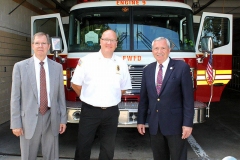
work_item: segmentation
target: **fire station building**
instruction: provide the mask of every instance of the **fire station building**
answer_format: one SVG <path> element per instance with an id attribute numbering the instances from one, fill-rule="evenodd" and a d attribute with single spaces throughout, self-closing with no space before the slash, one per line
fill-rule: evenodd
<path id="1" fill-rule="evenodd" d="M 19 61 L 23 60 L 31 56 L 31 16 L 42 15 L 54 13 L 60 13 L 63 17 L 68 15 L 70 8 L 74 5 L 78 3 L 84 3 L 89 1 L 87 0 L 0 0 L 0 125 L 10 120 L 10 101 L 12 77 L 12 72 L 14 64 Z M 204 12 L 213 12 L 218 13 L 233 14 L 233 37 L 232 68 L 232 73 L 230 82 L 226 86 L 240 91 L 240 26 L 239 28 L 240 20 L 240 7 L 239 0 L 167 0 L 170 1 L 175 1 L 185 3 L 189 5 L 192 9 L 194 15 L 200 15 Z M 150 0 L 142 0 L 130 1 L 122 0 L 124 1 L 116 0 L 116 5 L 137 5 L 140 3 L 146 3 Z M 194 29 L 198 30 L 197 25 Z"/>

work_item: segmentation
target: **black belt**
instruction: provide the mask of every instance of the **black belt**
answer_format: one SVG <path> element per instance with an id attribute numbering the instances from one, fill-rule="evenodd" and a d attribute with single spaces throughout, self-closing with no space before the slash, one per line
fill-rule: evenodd
<path id="1" fill-rule="evenodd" d="M 98 106 L 92 106 L 93 105 L 87 104 L 88 103 L 82 102 L 83 104 L 85 104 L 86 106 L 93 107 L 97 109 L 102 109 L 102 110 L 105 110 L 109 108 L 111 108 L 116 106 L 110 106 L 110 107 L 98 107 Z M 117 105 L 116 105 L 117 106 Z"/>

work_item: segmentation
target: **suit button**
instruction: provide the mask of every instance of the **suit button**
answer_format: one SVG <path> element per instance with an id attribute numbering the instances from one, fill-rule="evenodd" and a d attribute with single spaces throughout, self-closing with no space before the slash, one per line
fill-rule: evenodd
<path id="1" fill-rule="evenodd" d="M 160 101 L 160 98 L 158 98 L 157 101 Z"/>
<path id="2" fill-rule="evenodd" d="M 155 111 L 158 112 L 158 110 Z"/>

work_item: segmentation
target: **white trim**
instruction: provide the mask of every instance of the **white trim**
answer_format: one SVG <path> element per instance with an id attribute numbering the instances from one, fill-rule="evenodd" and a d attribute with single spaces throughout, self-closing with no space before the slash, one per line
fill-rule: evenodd
<path id="1" fill-rule="evenodd" d="M 66 37 L 64 32 L 62 20 L 59 13 L 54 13 L 56 14 L 49 14 L 37 16 L 32 16 L 31 19 L 31 37 L 33 37 L 33 32 L 34 24 L 35 20 L 42 19 L 56 18 L 58 20 L 58 24 L 60 28 L 61 36 L 63 37 L 61 37 L 63 42 L 63 46 L 64 50 L 63 49 L 62 54 L 66 54 L 68 50 L 68 47 L 66 41 Z M 31 53 L 33 54 L 33 50 Z"/>
<path id="2" fill-rule="evenodd" d="M 233 77 L 230 75 L 216 75 L 215 78 L 215 80 L 224 79 L 230 79 Z M 206 77 L 204 76 L 197 76 L 197 80 L 206 80 Z"/>
<path id="3" fill-rule="evenodd" d="M 229 14 L 213 13 L 207 12 L 203 12 L 202 16 L 201 17 L 199 28 L 198 34 L 195 47 L 196 53 L 197 54 L 199 53 L 198 46 L 199 46 L 201 34 L 203 29 L 203 25 L 204 23 L 205 17 L 218 17 L 227 18 L 229 19 L 230 31 L 229 35 L 230 35 L 229 39 L 229 43 L 223 46 L 216 48 L 214 48 L 213 54 L 214 56 L 216 52 L 219 55 L 232 55 L 232 25 L 233 27 L 232 21 L 233 15 Z"/>
<path id="4" fill-rule="evenodd" d="M 143 5 L 142 2 L 139 2 L 139 5 L 117 5 L 116 2 L 117 1 L 99 1 L 97 2 L 90 2 L 78 4 L 72 7 L 70 10 L 71 11 L 83 8 L 96 7 L 100 7 L 113 6 L 137 6 L 135 7 L 140 6 L 166 6 L 172 7 L 185 8 L 191 10 L 192 10 L 190 6 L 184 3 L 178 2 L 171 2 L 155 1 L 146 1 L 146 3 L 147 4 Z"/>
<path id="5" fill-rule="evenodd" d="M 152 52 L 115 52 L 114 55 L 121 57 L 126 60 L 127 63 L 127 64 L 134 65 L 146 65 L 148 64 L 156 61 L 152 54 Z M 196 58 L 196 56 L 194 52 L 171 52 L 169 56 L 173 59 L 179 59 L 192 58 Z M 96 52 L 81 52 L 83 53 L 77 52 L 73 52 L 75 53 L 68 53 L 68 59 L 78 58 L 76 59 L 78 59 L 83 57 L 88 54 L 98 53 Z M 132 60 L 130 61 L 127 60 L 128 59 L 123 57 L 126 56 L 132 56 Z M 140 61 L 138 61 L 138 56 L 142 57 Z"/>

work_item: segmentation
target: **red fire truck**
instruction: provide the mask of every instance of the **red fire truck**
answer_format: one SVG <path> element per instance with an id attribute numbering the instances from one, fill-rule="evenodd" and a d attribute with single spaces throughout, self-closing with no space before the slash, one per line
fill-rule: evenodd
<path id="1" fill-rule="evenodd" d="M 194 123 L 203 123 L 209 114 L 208 112 L 210 102 L 215 102 L 220 100 L 222 92 L 231 78 L 232 68 L 232 15 L 226 14 L 204 13 L 202 15 L 198 30 L 195 24 L 191 7 L 181 2 L 167 1 L 147 1 L 143 0 L 131 1 L 120 1 L 109 1 L 87 2 L 78 4 L 72 7 L 68 17 L 60 17 L 60 14 L 53 14 L 37 16 L 32 16 L 31 21 L 32 27 L 31 34 L 41 31 L 47 33 L 52 37 L 61 37 L 62 41 L 62 53 L 49 54 L 49 57 L 54 58 L 62 64 L 64 71 L 64 82 L 67 105 L 68 123 L 78 123 L 81 110 L 81 102 L 79 98 L 71 88 L 70 81 L 78 62 L 78 59 L 88 54 L 94 54 L 100 50 L 99 40 L 104 30 L 109 29 L 116 31 L 118 38 L 118 46 L 114 53 L 127 61 L 129 68 L 133 88 L 126 92 L 118 106 L 120 111 L 119 122 L 119 127 L 129 127 L 136 126 L 137 121 L 137 112 L 142 73 L 144 67 L 155 60 L 152 55 L 151 50 L 151 43 L 154 38 L 161 36 L 168 38 L 171 43 L 171 49 L 170 58 L 183 60 L 190 66 L 193 83 L 195 102 L 195 110 Z M 200 50 L 205 45 L 212 45 L 214 46 L 214 51 Z M 212 41 L 202 42 L 203 37 L 212 37 Z"/>

